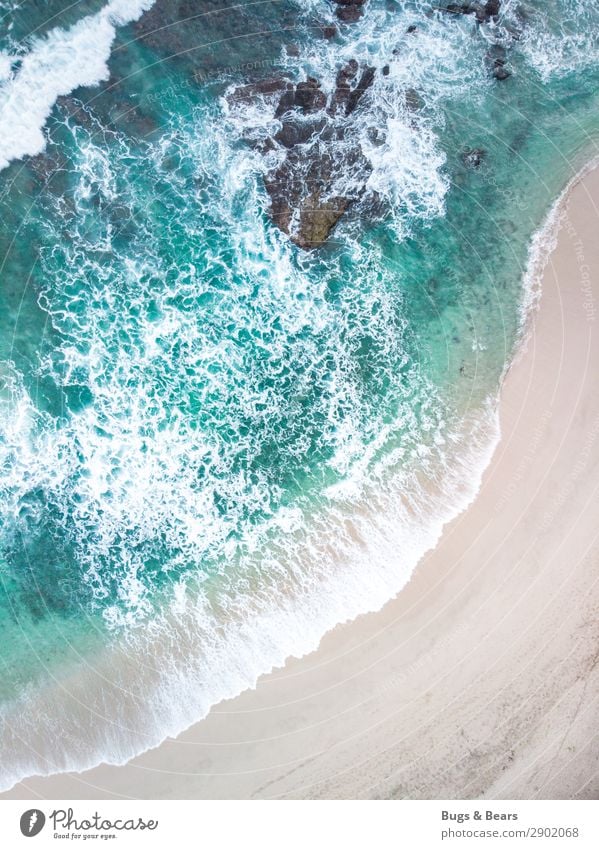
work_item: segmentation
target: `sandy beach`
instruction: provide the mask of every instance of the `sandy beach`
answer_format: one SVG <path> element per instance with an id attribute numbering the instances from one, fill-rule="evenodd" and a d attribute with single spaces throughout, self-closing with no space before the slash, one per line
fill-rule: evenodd
<path id="1" fill-rule="evenodd" d="M 409 585 L 381 611 L 339 627 L 325 637 L 318 651 L 260 679 L 257 689 L 216 707 L 204 721 L 121 767 L 102 766 L 87 772 L 29 779 L 16 786 L 3 798 L 496 798 L 599 798 L 599 745 L 597 720 L 599 688 L 599 347 L 599 171 L 589 172 L 570 192 L 558 239 L 544 273 L 540 301 L 527 344 L 506 375 L 500 400 L 501 439 L 474 504 L 446 527 L 441 543 L 421 561 Z"/>

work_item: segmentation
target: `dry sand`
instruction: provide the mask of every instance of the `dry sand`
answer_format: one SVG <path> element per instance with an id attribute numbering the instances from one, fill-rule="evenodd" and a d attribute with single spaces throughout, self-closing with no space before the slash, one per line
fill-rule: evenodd
<path id="1" fill-rule="evenodd" d="M 447 526 L 439 546 L 422 560 L 408 586 L 380 612 L 341 626 L 325 637 L 318 651 L 260 680 L 257 689 L 216 707 L 204 721 L 122 767 L 102 766 L 87 772 L 26 780 L 3 796 L 17 798 L 241 798 L 296 797 L 340 798 L 599 798 L 599 783 L 599 375 L 599 170 L 593 171 L 572 190 L 558 242 L 544 273 L 541 301 L 527 347 L 512 366 L 503 384 L 500 406 L 502 437 L 473 506 Z"/>

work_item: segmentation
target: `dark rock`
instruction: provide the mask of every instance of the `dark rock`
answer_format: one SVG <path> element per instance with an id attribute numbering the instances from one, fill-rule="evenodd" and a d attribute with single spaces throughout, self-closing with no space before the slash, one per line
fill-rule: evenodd
<path id="1" fill-rule="evenodd" d="M 336 16 L 342 21 L 348 23 L 355 22 L 359 20 L 363 13 L 363 7 L 365 0 L 333 0 L 337 5 Z"/>
<path id="2" fill-rule="evenodd" d="M 160 133 L 161 128 L 153 118 L 139 108 L 131 106 L 130 100 L 126 102 L 116 103 L 109 110 L 111 121 L 116 127 L 123 128 L 130 134 L 136 133 L 139 137 L 147 139 L 156 133 Z"/>
<path id="3" fill-rule="evenodd" d="M 404 95 L 407 108 L 411 111 L 417 111 L 423 108 L 424 105 L 424 101 L 418 92 L 414 88 L 409 87 L 405 91 Z"/>
<path id="4" fill-rule="evenodd" d="M 285 190 L 286 182 L 285 175 L 281 168 L 269 173 L 264 178 L 264 184 L 267 192 L 270 198 L 270 216 L 273 222 L 280 230 L 289 235 L 289 230 L 293 213 L 293 208 Z"/>
<path id="5" fill-rule="evenodd" d="M 286 80 L 264 81 L 260 85 L 243 87 L 240 95 L 238 89 L 234 94 L 244 102 L 251 97 L 278 97 L 275 114 L 281 121 L 280 128 L 273 138 L 256 141 L 250 129 L 248 142 L 266 153 L 276 147 L 285 149 L 284 160 L 265 174 L 264 185 L 270 201 L 269 214 L 274 224 L 302 249 L 311 249 L 323 244 L 339 220 L 352 205 L 361 201 L 371 169 L 370 164 L 363 153 L 353 124 L 349 117 L 363 100 L 375 77 L 375 68 L 367 66 L 360 69 L 357 61 L 351 60 L 338 71 L 334 90 L 327 108 L 327 97 L 318 80 L 309 77 L 295 86 Z M 372 129 L 372 143 L 382 144 L 385 139 Z M 341 122 L 334 119 L 339 112 L 344 117 Z"/>
<path id="6" fill-rule="evenodd" d="M 406 32 L 409 34 L 412 34 L 416 32 L 418 28 L 416 25 L 411 25 L 407 28 Z"/>
<path id="7" fill-rule="evenodd" d="M 285 90 L 289 83 L 287 79 L 283 78 L 271 78 L 235 88 L 227 97 L 228 101 L 232 103 L 250 104 L 259 96 L 273 97 Z"/>
<path id="8" fill-rule="evenodd" d="M 387 63 L 382 69 L 382 75 L 384 76 L 388 76 L 390 72 L 390 67 Z"/>
<path id="9" fill-rule="evenodd" d="M 352 59 L 338 72 L 336 80 L 336 87 L 332 97 L 329 109 L 329 114 L 334 114 L 341 109 L 346 112 L 348 102 L 351 94 L 351 83 L 355 78 L 357 74 L 359 66 L 356 60 Z"/>
<path id="10" fill-rule="evenodd" d="M 337 35 L 337 28 L 333 25 L 327 25 L 322 28 L 322 33 L 325 39 L 330 40 Z"/>
<path id="11" fill-rule="evenodd" d="M 385 213 L 385 202 L 378 191 L 373 191 L 365 195 L 363 199 L 360 200 L 360 215 L 379 218 L 383 217 Z"/>
<path id="12" fill-rule="evenodd" d="M 300 127 L 298 123 L 294 121 L 287 121 L 282 124 L 281 129 L 274 135 L 274 140 L 283 146 L 290 149 L 300 142 Z"/>
<path id="13" fill-rule="evenodd" d="M 346 107 L 346 115 L 350 115 L 356 108 L 364 93 L 369 89 L 373 82 L 375 74 L 375 68 L 371 66 L 367 66 L 364 70 L 357 85 L 351 92 L 348 99 Z"/>
<path id="14" fill-rule="evenodd" d="M 343 22 L 350 23 L 358 21 L 362 15 L 362 10 L 360 6 L 356 5 L 350 5 L 348 6 L 339 6 L 336 12 L 336 16 Z"/>
<path id="15" fill-rule="evenodd" d="M 286 89 L 281 95 L 277 108 L 275 112 L 275 117 L 278 118 L 293 108 L 295 104 L 295 92 L 293 84 L 289 83 Z"/>
<path id="16" fill-rule="evenodd" d="M 323 117 L 315 121 L 304 121 L 291 119 L 284 121 L 281 128 L 274 137 L 274 140 L 283 146 L 289 149 L 299 144 L 304 144 L 312 139 L 316 133 L 320 133 L 326 128 L 327 124 L 326 118 Z"/>
<path id="17" fill-rule="evenodd" d="M 58 153 L 48 154 L 45 150 L 44 152 L 33 156 L 26 157 L 24 161 L 26 165 L 32 171 L 39 183 L 47 184 L 57 174 L 63 170 L 66 175 L 68 163 L 65 158 Z"/>
<path id="18" fill-rule="evenodd" d="M 247 87 L 253 90 L 253 95 L 259 94 L 264 95 L 275 94 L 279 92 L 288 85 L 288 81 L 284 78 L 273 78 L 256 82 Z"/>
<path id="19" fill-rule="evenodd" d="M 260 141 L 255 145 L 258 150 L 264 155 L 276 149 L 276 145 L 273 139 L 269 137 L 265 139 Z"/>
<path id="20" fill-rule="evenodd" d="M 359 199 L 364 190 L 370 171 L 370 167 L 359 146 L 349 144 L 336 145 L 339 134 L 331 133 L 326 141 L 319 140 L 301 147 L 295 146 L 289 150 L 283 163 L 265 175 L 264 184 L 270 199 L 270 215 L 273 223 L 297 245 L 304 249 L 311 249 L 323 244 L 339 220 L 349 207 Z M 350 191 L 347 185 L 353 185 L 354 189 Z"/>
<path id="21" fill-rule="evenodd" d="M 501 4 L 500 0 L 489 0 L 489 2 L 483 3 L 479 2 L 463 3 L 450 3 L 443 7 L 439 10 L 455 15 L 474 15 L 478 23 L 487 23 L 492 20 L 496 20 L 499 14 Z"/>
<path id="22" fill-rule="evenodd" d="M 490 47 L 486 55 L 486 60 L 492 74 L 497 80 L 504 80 L 511 76 L 511 72 L 505 67 L 507 60 L 507 51 L 505 47 L 496 43 Z"/>
<path id="23" fill-rule="evenodd" d="M 343 214 L 358 198 L 365 185 L 369 170 L 367 162 L 358 147 L 342 153 L 334 148 L 324 149 L 317 143 L 307 150 L 294 149 L 289 152 L 284 162 L 265 176 L 264 183 L 271 202 L 270 214 L 273 221 L 295 244 L 304 249 L 311 249 L 323 244 Z M 337 178 L 360 177 L 358 190 L 352 194 L 336 192 Z"/>
<path id="24" fill-rule="evenodd" d="M 337 78 L 337 84 L 339 85 L 341 80 L 345 80 L 349 81 L 354 80 L 356 76 L 359 68 L 359 64 L 355 59 L 351 59 L 338 73 Z"/>
<path id="25" fill-rule="evenodd" d="M 481 148 L 474 148 L 470 149 L 466 149 L 462 154 L 462 159 L 465 165 L 472 168 L 478 168 L 486 155 L 486 151 Z"/>
<path id="26" fill-rule="evenodd" d="M 327 99 L 325 94 L 320 89 L 320 83 L 310 76 L 307 80 L 298 84 L 295 91 L 295 105 L 301 109 L 306 114 L 318 111 L 325 107 Z"/>
<path id="27" fill-rule="evenodd" d="M 370 127 L 367 131 L 368 137 L 372 144 L 376 146 L 381 146 L 385 141 L 385 137 L 383 133 L 376 127 Z"/>
<path id="28" fill-rule="evenodd" d="M 265 67 L 289 42 L 290 34 L 298 24 L 298 9 L 295 3 L 278 4 L 277 27 L 265 32 L 264 9 L 257 4 L 239 4 L 232 8 L 220 0 L 158 0 L 132 25 L 135 36 L 143 45 L 157 52 L 159 58 L 174 62 L 194 76 L 199 73 L 210 78 L 219 76 L 230 69 L 244 66 L 248 63 L 247 44 L 249 39 L 252 45 L 252 61 L 259 67 Z M 126 58 L 121 61 L 117 50 L 111 65 L 122 65 L 124 74 L 130 73 Z"/>
<path id="29" fill-rule="evenodd" d="M 507 69 L 506 69 L 502 63 L 496 63 L 493 70 L 493 75 L 496 79 L 501 81 L 505 80 L 511 76 L 511 72 Z"/>
<path id="30" fill-rule="evenodd" d="M 292 240 L 300 247 L 309 249 L 321 246 L 327 239 L 341 217 L 350 205 L 351 201 L 345 197 L 334 196 L 329 198 L 323 197 L 319 190 L 315 190 L 306 199 L 300 209 L 300 215 L 299 230 L 297 236 L 291 236 Z"/>
<path id="31" fill-rule="evenodd" d="M 463 14 L 471 14 L 474 10 L 471 3 L 467 3 L 462 4 L 458 3 L 450 3 L 446 6 L 441 8 L 440 10 L 456 15 Z"/>

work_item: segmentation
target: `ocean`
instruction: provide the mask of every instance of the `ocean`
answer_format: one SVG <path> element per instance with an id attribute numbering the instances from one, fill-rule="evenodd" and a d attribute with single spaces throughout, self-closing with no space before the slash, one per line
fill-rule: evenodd
<path id="1" fill-rule="evenodd" d="M 472 502 L 499 437 L 497 403 L 501 380 L 525 335 L 552 229 L 552 205 L 570 179 L 597 153 L 599 137 L 599 8 L 580 0 L 502 0 L 497 14 L 447 10 L 448 3 L 367 0 L 356 20 L 342 21 L 332 0 L 234 3 L 190 0 L 2 1 L 0 5 L 0 790 L 27 776 L 123 762 L 204 717 L 212 705 L 255 685 L 258 676 L 314 649 L 327 629 L 379 607 L 403 588 L 422 555 L 436 544 L 444 525 Z M 290 86 L 312 78 L 331 102 L 341 68 L 375 69 L 352 114 L 322 113 L 303 144 L 333 162 L 335 191 L 352 200 L 323 245 L 309 251 L 296 245 L 269 207 L 268 177 L 291 161 L 280 132 L 279 97 L 264 92 L 264 79 Z M 307 180 L 296 159 L 294 180 Z"/>

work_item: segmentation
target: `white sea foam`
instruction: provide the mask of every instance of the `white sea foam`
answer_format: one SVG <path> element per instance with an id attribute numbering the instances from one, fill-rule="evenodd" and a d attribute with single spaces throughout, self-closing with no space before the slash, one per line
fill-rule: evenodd
<path id="1" fill-rule="evenodd" d="M 124 646 L 115 645 L 96 657 L 93 667 L 77 669 L 76 676 L 62 678 L 58 687 L 29 688 L 4 716 L 0 787 L 5 790 L 26 775 L 85 770 L 101 762 L 121 764 L 205 716 L 213 704 L 255 686 L 259 676 L 315 649 L 326 630 L 366 612 L 378 610 L 405 585 L 421 556 L 436 545 L 444 525 L 471 503 L 499 438 L 498 417 L 492 401 L 480 415 L 464 423 L 463 433 L 451 435 L 455 452 L 424 487 L 415 474 L 382 481 L 366 498 L 370 506 L 341 497 L 307 525 L 288 527 L 285 550 L 262 551 L 260 593 L 232 585 L 212 599 L 208 593 L 192 594 L 180 584 L 171 607 L 142 632 L 131 632 Z"/>
<path id="2" fill-rule="evenodd" d="M 595 66 L 599 60 L 599 41 L 597 37 L 596 8 L 585 0 L 549 0 L 536 10 L 529 10 L 522 32 L 520 47 L 528 62 L 539 74 L 545 83 L 555 76 L 563 76 L 575 70 Z M 510 10 L 514 21 L 518 25 L 518 4 L 512 2 Z"/>
<path id="3" fill-rule="evenodd" d="M 6 72 L 10 67 L 11 57 L 2 54 L 0 65 L 0 78 L 5 80 L 0 87 L 0 169 L 4 168 L 12 161 L 26 155 L 39 154 L 45 147 L 44 125 L 58 97 L 69 93 L 79 86 L 93 86 L 109 78 L 108 62 L 117 27 L 132 22 L 153 5 L 154 0 L 111 0 L 100 12 L 83 18 L 67 30 L 56 28 L 43 37 L 34 40 L 28 52 L 22 58 L 17 73 L 11 77 Z"/>
<path id="4" fill-rule="evenodd" d="M 13 61 L 13 57 L 6 52 L 0 50 L 0 81 L 6 80 L 11 76 Z"/>

